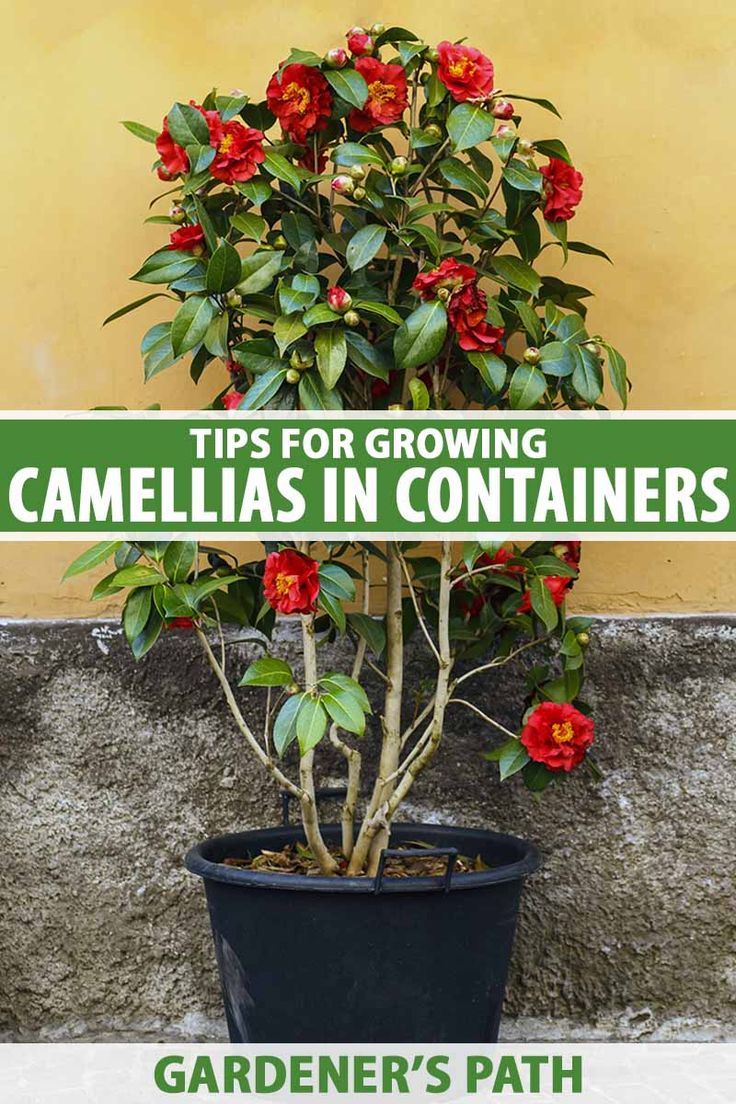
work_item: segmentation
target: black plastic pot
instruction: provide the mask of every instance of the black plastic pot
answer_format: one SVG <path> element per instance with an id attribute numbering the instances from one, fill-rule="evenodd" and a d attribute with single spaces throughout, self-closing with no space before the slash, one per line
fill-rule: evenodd
<path id="1" fill-rule="evenodd" d="M 487 1042 L 496 1040 L 523 879 L 539 866 L 538 850 L 524 840 L 487 831 L 432 825 L 397 824 L 392 828 L 391 845 L 419 841 L 448 855 L 447 877 L 365 878 L 337 878 L 261 873 L 223 865 L 220 860 L 280 847 L 303 836 L 300 829 L 290 826 L 214 837 L 194 847 L 186 857 L 186 868 L 204 879 L 231 1042 L 265 1043 L 404 1043 Z M 456 854 L 482 857 L 489 870 L 452 876 L 451 871 Z M 322 828 L 327 843 L 339 843 L 339 826 L 327 825 Z"/>

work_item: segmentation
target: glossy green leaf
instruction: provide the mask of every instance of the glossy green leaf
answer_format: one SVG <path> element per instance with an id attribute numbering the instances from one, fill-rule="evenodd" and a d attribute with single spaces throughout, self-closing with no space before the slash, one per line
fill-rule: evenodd
<path id="1" fill-rule="evenodd" d="M 447 183 L 456 188 L 467 191 L 484 199 L 488 196 L 488 187 L 481 177 L 458 158 L 452 157 L 440 161 L 438 167 L 440 174 Z"/>
<path id="2" fill-rule="evenodd" d="M 386 303 L 376 301 L 364 300 L 358 300 L 353 303 L 353 309 L 363 314 L 369 314 L 380 318 L 396 326 L 400 325 L 402 321 L 401 317 L 395 309 Z"/>
<path id="3" fill-rule="evenodd" d="M 127 640 L 130 644 L 141 634 L 147 623 L 150 614 L 152 601 L 151 596 L 152 592 L 150 587 L 142 587 L 132 591 L 127 598 L 123 612 L 123 628 Z"/>
<path id="4" fill-rule="evenodd" d="M 280 758 L 297 736 L 296 722 L 300 708 L 307 697 L 303 692 L 289 697 L 280 710 L 274 722 L 272 734 L 273 744 Z"/>
<path id="5" fill-rule="evenodd" d="M 346 252 L 346 258 L 348 265 L 352 271 L 356 271 L 366 266 L 377 254 L 384 242 L 387 232 L 386 227 L 375 224 L 370 224 L 357 232 L 349 241 Z"/>
<path id="6" fill-rule="evenodd" d="M 182 304 L 172 322 L 171 335 L 171 343 L 174 354 L 179 356 L 193 348 L 202 341 L 217 311 L 216 307 L 212 300 L 207 297 L 192 296 Z"/>
<path id="7" fill-rule="evenodd" d="M 519 771 L 529 762 L 529 757 L 526 750 L 519 740 L 510 740 L 502 746 L 498 759 L 500 774 L 500 780 L 503 781 Z"/>
<path id="8" fill-rule="evenodd" d="M 138 271 L 132 276 L 131 280 L 153 284 L 169 284 L 184 276 L 199 265 L 198 259 L 189 252 L 164 248 L 149 256 Z"/>
<path id="9" fill-rule="evenodd" d="M 299 402 L 304 410 L 339 410 L 344 409 L 339 391 L 327 389 L 319 375 L 312 371 L 302 373 L 298 387 Z"/>
<path id="10" fill-rule="evenodd" d="M 222 294 L 234 288 L 241 278 L 242 259 L 236 249 L 229 243 L 223 240 L 213 253 L 208 263 L 206 275 L 206 289 L 212 293 Z"/>
<path id="11" fill-rule="evenodd" d="M 110 315 L 102 322 L 102 327 L 113 321 L 131 312 L 150 301 L 159 297 L 172 298 L 161 292 L 155 292 L 136 300 L 117 310 Z"/>
<path id="12" fill-rule="evenodd" d="M 626 362 L 622 355 L 612 345 L 604 344 L 608 355 L 608 360 L 609 378 L 614 389 L 621 401 L 624 409 L 627 407 L 628 399 L 628 388 Z"/>
<path id="13" fill-rule="evenodd" d="M 552 631 L 557 625 L 559 614 L 558 609 L 550 592 L 540 576 L 532 576 L 529 581 L 529 587 L 532 610 L 540 619 L 548 631 Z"/>
<path id="14" fill-rule="evenodd" d="M 149 143 L 155 143 L 157 137 L 159 132 L 149 127 L 134 121 L 123 121 L 122 124 L 129 132 L 140 139 Z"/>
<path id="15" fill-rule="evenodd" d="M 365 80 L 357 70 L 348 68 L 341 70 L 325 70 L 323 74 L 333 89 L 341 99 L 352 106 L 359 109 L 363 107 L 368 97 L 368 86 Z"/>
<path id="16" fill-rule="evenodd" d="M 509 92 L 505 95 L 513 101 L 519 101 L 530 102 L 542 107 L 562 119 L 562 117 L 557 109 L 552 102 L 547 99 L 526 96 Z"/>
<path id="17" fill-rule="evenodd" d="M 283 315 L 278 317 L 274 325 L 274 334 L 279 350 L 282 355 L 289 347 L 307 332 L 307 328 L 304 324 L 301 314 L 297 313 Z"/>
<path id="18" fill-rule="evenodd" d="M 237 292 L 242 295 L 252 295 L 264 290 L 271 284 L 280 271 L 283 259 L 283 251 L 257 251 L 242 260 L 240 280 L 237 285 Z"/>
<path id="19" fill-rule="evenodd" d="M 165 577 L 157 568 L 144 564 L 136 564 L 123 568 L 114 575 L 114 585 L 135 587 L 146 586 L 152 586 L 156 584 L 166 582 Z"/>
<path id="20" fill-rule="evenodd" d="M 321 701 L 306 694 L 296 715 L 296 733 L 301 755 L 305 754 L 320 743 L 326 732 L 328 721 L 328 715 Z"/>
<path id="21" fill-rule="evenodd" d="M 123 543 L 119 541 L 104 541 L 96 544 L 87 549 L 76 558 L 66 569 L 62 577 L 62 581 L 91 569 L 106 561 Z"/>
<path id="22" fill-rule="evenodd" d="M 521 362 L 514 371 L 509 385 L 508 396 L 512 409 L 523 410 L 530 409 L 536 406 L 544 394 L 547 388 L 547 382 L 542 372 L 538 368 Z"/>
<path id="23" fill-rule="evenodd" d="M 599 359 L 589 350 L 581 345 L 574 345 L 570 347 L 574 355 L 576 363 L 571 379 L 572 385 L 579 396 L 587 403 L 592 405 L 600 398 L 603 388 L 603 377 Z"/>
<path id="24" fill-rule="evenodd" d="M 405 370 L 409 370 L 423 366 L 436 357 L 442 348 L 447 332 L 447 314 L 441 300 L 433 300 L 422 304 L 414 310 L 396 331 L 394 336 L 393 347 L 397 365 Z"/>
<path id="25" fill-rule="evenodd" d="M 289 185 L 297 191 L 301 189 L 304 179 L 303 174 L 289 161 L 283 155 L 267 149 L 262 167 L 273 176 Z"/>
<path id="26" fill-rule="evenodd" d="M 501 255 L 492 258 L 492 264 L 494 269 L 503 280 L 514 287 L 518 288 L 535 296 L 539 293 L 541 286 L 541 279 L 531 266 L 519 258 L 509 255 Z"/>
<path id="27" fill-rule="evenodd" d="M 326 388 L 331 391 L 336 385 L 345 367 L 347 356 L 347 350 L 345 334 L 343 328 L 339 326 L 320 328 L 315 341 L 315 350 L 317 357 L 317 365 L 319 373 Z"/>
<path id="28" fill-rule="evenodd" d="M 320 700 L 333 722 L 346 731 L 359 736 L 364 735 L 366 722 L 365 715 L 354 697 L 347 693 L 343 692 L 335 695 L 328 693 L 323 695 Z"/>
<path id="29" fill-rule="evenodd" d="M 201 112 L 196 108 L 188 104 L 175 103 L 170 110 L 167 117 L 169 134 L 176 144 L 185 148 L 191 145 L 208 145 L 210 141 L 210 134 L 208 124 Z"/>
<path id="30" fill-rule="evenodd" d="M 384 347 L 370 342 L 363 335 L 352 330 L 347 330 L 345 334 L 350 361 L 368 375 L 387 381 L 389 377 L 389 372 L 393 366 L 391 358 Z"/>
<path id="31" fill-rule="evenodd" d="M 430 397 L 429 392 L 424 382 L 417 377 L 413 377 L 409 383 L 409 392 L 411 397 L 413 410 L 427 410 L 430 406 Z"/>
<path id="32" fill-rule="evenodd" d="M 489 389 L 495 393 L 501 391 L 505 383 L 507 372 L 507 365 L 501 358 L 491 353 L 480 352 L 466 353 L 469 361 L 478 371 Z"/>
<path id="33" fill-rule="evenodd" d="M 337 599 L 352 601 L 355 597 L 355 586 L 351 577 L 341 566 L 335 563 L 321 563 L 318 573 L 321 591 L 328 593 Z"/>
<path id="34" fill-rule="evenodd" d="M 353 142 L 346 142 L 337 146 L 333 152 L 332 157 L 333 164 L 343 167 L 350 167 L 357 164 L 383 166 L 384 162 L 376 150 L 369 146 Z"/>
<path id="35" fill-rule="evenodd" d="M 459 103 L 450 113 L 447 120 L 447 130 L 452 143 L 453 149 L 457 152 L 476 146 L 490 138 L 494 129 L 495 121 L 488 111 L 484 110 L 479 106 L 469 103 Z"/>
<path id="36" fill-rule="evenodd" d="M 162 563 L 164 571 L 171 582 L 178 583 L 186 580 L 196 561 L 198 550 L 198 543 L 194 541 L 172 541 L 167 546 Z"/>
<path id="37" fill-rule="evenodd" d="M 513 188 L 520 191 L 541 192 L 543 179 L 540 173 L 519 160 L 514 159 L 503 168 L 503 178 Z"/>
<path id="38" fill-rule="evenodd" d="M 267 404 L 279 391 L 286 377 L 287 367 L 270 369 L 256 378 L 254 382 L 245 394 L 239 406 L 240 410 L 258 410 Z"/>
<path id="39" fill-rule="evenodd" d="M 295 681 L 293 672 L 289 664 L 283 660 L 270 656 L 263 656 L 250 664 L 237 685 L 246 686 L 273 687 L 290 685 Z"/>
<path id="40" fill-rule="evenodd" d="M 545 374 L 561 378 L 572 374 L 575 367 L 575 358 L 569 346 L 560 341 L 554 341 L 542 346 L 541 345 L 539 366 Z"/>
<path id="41" fill-rule="evenodd" d="M 349 613 L 347 617 L 348 625 L 360 636 L 364 639 L 371 650 L 376 656 L 380 656 L 386 648 L 386 635 L 384 626 L 382 621 L 363 613 Z"/>

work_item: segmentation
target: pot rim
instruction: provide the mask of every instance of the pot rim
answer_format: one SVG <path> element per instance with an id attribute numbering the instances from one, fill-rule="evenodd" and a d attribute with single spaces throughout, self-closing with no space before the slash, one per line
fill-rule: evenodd
<path id="1" fill-rule="evenodd" d="M 207 852 L 215 848 L 241 846 L 249 841 L 260 846 L 288 838 L 304 840 L 303 829 L 295 825 L 226 834 L 210 837 L 192 847 L 185 856 L 186 870 L 207 880 L 243 887 L 284 891 L 364 894 L 395 893 L 433 892 L 444 889 L 451 892 L 473 889 L 523 879 L 536 871 L 541 863 L 540 853 L 534 844 L 520 837 L 486 830 L 436 824 L 401 822 L 392 826 L 392 841 L 407 840 L 420 831 L 423 841 L 450 847 L 454 836 L 464 839 L 466 850 L 468 840 L 479 845 L 501 844 L 518 853 L 518 858 L 486 870 L 453 876 L 447 886 L 445 876 L 411 876 L 404 878 L 385 878 L 379 886 L 377 877 L 336 877 L 253 871 L 216 862 L 206 857 Z M 321 825 L 326 838 L 339 837 L 340 827 L 337 823 Z"/>

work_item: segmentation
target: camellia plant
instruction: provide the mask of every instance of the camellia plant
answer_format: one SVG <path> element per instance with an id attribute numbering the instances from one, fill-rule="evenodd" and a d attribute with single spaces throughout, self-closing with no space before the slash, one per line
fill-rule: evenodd
<path id="1" fill-rule="evenodd" d="M 528 101 L 557 116 L 550 101 L 500 91 L 490 58 L 466 43 L 428 45 L 406 29 L 375 27 L 348 31 L 347 44 L 320 55 L 294 48 L 255 102 L 239 91 L 172 105 L 159 131 L 128 121 L 126 128 L 156 147 L 155 170 L 174 198 L 170 212 L 147 220 L 169 226 L 169 241 L 147 258 L 132 278 L 158 289 L 114 313 L 108 322 L 158 297 L 172 301 L 173 318 L 150 327 L 141 344 L 146 380 L 186 357 L 195 382 L 212 362 L 224 364 L 230 378 L 210 402 L 211 409 L 284 410 L 600 408 L 606 366 L 613 390 L 625 406 L 628 386 L 624 359 L 586 323 L 588 289 L 543 272 L 547 251 L 607 255 L 567 233 L 582 196 L 583 180 L 561 139 L 523 136 L 517 103 Z M 229 552 L 186 541 L 106 544 L 87 551 L 68 571 L 74 574 L 114 556 L 115 568 L 95 587 L 95 598 L 126 591 L 123 628 L 137 659 L 146 654 L 166 627 L 194 631 L 248 747 L 279 786 L 297 799 L 315 873 L 374 874 L 403 799 L 439 750 L 449 706 L 471 710 L 504 739 L 487 757 L 498 761 L 502 779 L 518 773 L 537 792 L 589 759 L 594 724 L 580 696 L 590 620 L 565 615 L 565 600 L 579 573 L 580 544 L 572 541 L 508 548 L 495 543 L 443 544 L 437 558 L 411 543 L 267 545 L 265 561 L 241 564 Z M 465 697 L 471 682 L 529 652 L 527 708 L 515 732 Z M 345 756 L 347 780 L 340 854 L 324 843 L 315 806 L 315 755 L 326 742 Z M 239 676 L 238 686 L 268 688 L 263 732 L 248 721 L 227 672 L 228 624 L 240 626 L 264 651 Z M 403 684 L 405 643 L 419 633 L 436 666 L 421 698 L 407 702 Z M 275 613 L 301 618 L 303 671 L 269 652 Z M 345 671 L 322 670 L 319 645 L 338 636 L 353 644 L 352 662 Z M 368 725 L 381 742 L 377 775 L 366 783 L 361 743 Z M 384 686 L 383 704 L 375 715 L 360 680 L 368 670 Z M 376 616 L 376 591 L 384 601 Z"/>

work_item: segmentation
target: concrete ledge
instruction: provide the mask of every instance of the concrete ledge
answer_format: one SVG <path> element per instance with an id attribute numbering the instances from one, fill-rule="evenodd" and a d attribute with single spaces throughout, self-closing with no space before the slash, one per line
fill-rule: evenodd
<path id="1" fill-rule="evenodd" d="M 278 821 L 278 798 L 248 760 L 193 640 L 171 632 L 144 663 L 135 666 L 113 622 L 2 622 L 0 628 L 0 818 L 4 857 L 0 872 L 0 1033 L 14 1038 L 213 1038 L 222 1028 L 214 962 L 200 886 L 182 869 L 181 856 L 190 843 L 204 835 Z M 546 864 L 527 889 L 507 1004 L 505 1038 L 736 1038 L 736 960 L 733 841 L 736 835 L 736 617 L 601 618 L 590 653 L 590 699 L 596 707 L 603 783 L 597 787 L 581 774 L 536 800 L 515 779 L 501 787 L 478 753 L 488 744 L 483 724 L 467 712 L 450 714 L 445 747 L 435 768 L 416 787 L 407 818 L 493 827 L 529 836 L 541 846 Z M 521 686 L 518 673 L 504 672 L 483 684 L 477 703 L 513 723 L 518 716 Z M 409 660 L 409 683 L 420 681 L 429 667 L 419 646 Z M 296 650 L 291 628 L 279 629 L 285 651 Z M 325 780 L 338 781 L 339 762 L 327 761 Z M 234 669 L 246 662 L 247 650 L 231 649 Z"/>

